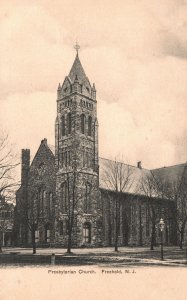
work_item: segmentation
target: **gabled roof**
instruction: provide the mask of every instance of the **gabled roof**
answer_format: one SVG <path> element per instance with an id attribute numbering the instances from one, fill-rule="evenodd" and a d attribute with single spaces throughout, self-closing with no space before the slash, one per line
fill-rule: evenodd
<path id="1" fill-rule="evenodd" d="M 54 156 L 55 154 L 55 146 L 53 145 L 47 144 L 48 148 L 50 149 L 53 154 Z"/>
<path id="2" fill-rule="evenodd" d="M 73 84 L 76 78 L 77 80 L 78 78 L 78 82 L 81 84 L 89 85 L 91 87 L 88 77 L 86 75 L 79 58 L 78 53 L 76 56 L 73 64 L 69 74 L 68 77 L 71 81 Z"/>
<path id="3" fill-rule="evenodd" d="M 31 163 L 31 167 L 33 165 L 38 156 L 43 150 L 44 148 L 47 152 L 48 154 L 49 152 L 49 157 L 54 157 L 55 155 L 55 146 L 51 145 L 50 146 L 47 142 L 47 140 L 45 137 L 41 142 L 41 143 Z"/>
<path id="4" fill-rule="evenodd" d="M 126 175 L 129 171 L 130 176 L 129 177 L 129 181 L 125 188 L 123 192 L 125 193 L 136 194 L 143 194 L 142 190 L 140 188 L 141 182 L 143 179 L 144 178 L 150 174 L 150 170 L 144 169 L 145 168 L 140 168 L 126 164 L 123 163 L 124 173 L 126 170 Z M 99 182 L 100 188 L 105 189 L 113 190 L 113 188 L 108 184 L 107 183 L 104 177 L 105 177 L 104 173 L 106 168 L 107 168 L 108 163 L 113 163 L 115 162 L 104 158 L 99 158 L 99 172 L 100 170 L 99 178 Z"/>
<path id="5" fill-rule="evenodd" d="M 184 173 L 184 171 L 187 177 L 187 163 L 166 167 L 150 170 L 122 163 L 123 165 L 124 170 L 129 171 L 130 173 L 130 179 L 124 191 L 124 193 L 143 195 L 145 195 L 144 194 L 141 188 L 141 184 L 144 179 L 152 173 L 161 176 L 163 179 L 172 183 L 178 180 Z M 107 167 L 108 163 L 114 163 L 114 161 L 100 157 L 99 160 L 99 187 L 102 189 L 109 190 L 113 190 L 112 186 L 111 188 L 104 179 L 104 172 Z M 47 144 L 47 140 L 45 139 L 43 140 L 42 140 L 41 144 L 35 156 L 36 158 L 38 151 L 39 153 L 41 145 L 43 145 L 48 149 L 49 149 L 53 156 L 54 154 L 55 156 L 55 146 Z"/>
<path id="6" fill-rule="evenodd" d="M 187 163 L 183 163 L 185 164 L 181 164 L 172 166 L 164 167 L 152 170 L 153 174 L 159 175 L 160 176 L 166 181 L 170 183 L 173 183 L 178 181 L 183 176 L 184 172 L 187 172 Z"/>

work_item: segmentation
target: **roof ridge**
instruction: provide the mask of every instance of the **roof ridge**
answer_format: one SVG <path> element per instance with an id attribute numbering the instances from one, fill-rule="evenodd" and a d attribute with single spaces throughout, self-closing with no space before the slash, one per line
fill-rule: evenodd
<path id="1" fill-rule="evenodd" d="M 151 171 L 157 170 L 170 168 L 178 166 L 183 166 L 187 165 L 187 162 L 184 163 L 178 164 L 177 164 L 169 166 L 166 166 L 158 168 L 151 169 Z"/>
<path id="2" fill-rule="evenodd" d="M 125 163 L 126 162 L 116 161 L 123 164 L 127 166 L 134 167 L 132 168 L 140 169 L 140 168 L 137 167 L 137 166 Z M 114 162 L 114 160 L 108 158 L 98 157 L 105 160 L 112 161 Z M 145 170 L 146 170 L 150 171 L 150 169 L 145 168 L 141 167 L 141 169 Z"/>

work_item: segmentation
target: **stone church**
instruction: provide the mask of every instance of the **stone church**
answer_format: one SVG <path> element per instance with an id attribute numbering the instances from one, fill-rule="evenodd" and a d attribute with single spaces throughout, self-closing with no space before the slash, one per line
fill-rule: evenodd
<path id="1" fill-rule="evenodd" d="M 169 244 L 177 244 L 177 232 L 175 218 L 176 203 L 172 200 L 153 193 L 151 196 L 142 186 L 142 182 L 152 174 L 156 174 L 158 170 L 147 170 L 141 167 L 141 161 L 135 166 L 130 166 L 124 163 L 115 162 L 99 157 L 98 148 L 98 128 L 96 86 L 90 83 L 81 64 L 78 51 L 69 74 L 65 77 L 64 82 L 57 87 L 57 108 L 55 126 L 55 146 L 48 145 L 46 137 L 43 139 L 32 161 L 30 161 L 30 149 L 22 149 L 21 185 L 16 194 L 15 226 L 17 245 L 30 246 L 34 237 L 36 243 L 40 246 L 66 247 L 70 236 L 72 247 L 84 247 L 111 246 L 115 244 L 117 234 L 117 242 L 119 246 L 130 245 L 149 245 L 153 237 L 155 245 L 160 242 L 159 219 L 163 218 L 165 223 L 164 236 L 164 243 Z M 174 177 L 184 172 L 186 164 L 159 169 L 163 175 L 166 170 Z M 116 183 L 114 174 L 119 174 Z"/>

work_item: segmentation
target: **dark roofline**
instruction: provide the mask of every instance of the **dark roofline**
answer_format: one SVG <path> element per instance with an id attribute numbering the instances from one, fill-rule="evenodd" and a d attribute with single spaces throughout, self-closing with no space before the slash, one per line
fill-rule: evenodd
<path id="1" fill-rule="evenodd" d="M 124 195 L 137 197 L 142 198 L 145 200 L 146 200 L 150 201 L 150 197 L 149 199 L 146 195 L 136 193 L 124 192 L 117 192 Z M 151 197 L 151 200 L 158 201 L 170 202 L 174 203 L 176 202 L 172 199 L 164 199 L 155 197 Z M 99 188 L 99 189 L 104 191 L 107 192 L 114 194 L 117 193 L 115 190 L 111 190 L 100 187 Z"/>
<path id="2" fill-rule="evenodd" d="M 116 161 L 118 162 L 130 167 L 136 168 L 137 169 L 141 169 L 145 170 L 150 171 L 150 169 L 142 168 L 144 167 L 139 168 L 136 166 L 124 163 L 125 162 Z M 107 158 L 99 157 L 100 158 L 104 160 L 109 160 L 107 161 L 115 162 L 115 161 Z"/>
<path id="3" fill-rule="evenodd" d="M 168 166 L 166 166 L 158 168 L 153 169 L 149 170 L 152 171 L 164 169 L 176 167 L 181 166 L 187 166 L 187 162 L 179 164 Z"/>

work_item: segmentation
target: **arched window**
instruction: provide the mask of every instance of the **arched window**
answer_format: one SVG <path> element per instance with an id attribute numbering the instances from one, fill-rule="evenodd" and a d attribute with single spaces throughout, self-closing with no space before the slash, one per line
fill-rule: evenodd
<path id="1" fill-rule="evenodd" d="M 85 116 L 83 113 L 81 116 L 81 133 L 84 134 L 85 132 Z"/>
<path id="2" fill-rule="evenodd" d="M 65 151 L 64 154 L 64 160 L 65 164 L 64 162 L 65 167 L 67 167 L 67 162 L 68 164 L 67 159 L 67 151 Z"/>
<path id="3" fill-rule="evenodd" d="M 89 151 L 90 150 L 86 149 L 86 166 L 89 167 L 89 162 L 90 164 L 89 157 L 90 159 Z"/>
<path id="4" fill-rule="evenodd" d="M 147 204 L 146 209 L 146 236 L 149 236 L 150 232 L 149 231 L 149 220 L 150 222 L 149 218 L 150 220 L 149 211 L 149 207 Z"/>
<path id="5" fill-rule="evenodd" d="M 35 243 L 37 244 L 39 241 L 39 231 L 37 227 L 35 230 Z"/>
<path id="6" fill-rule="evenodd" d="M 50 235 L 51 229 L 50 231 L 51 227 L 49 223 L 48 222 L 45 226 L 45 242 L 49 243 L 50 241 Z"/>
<path id="7" fill-rule="evenodd" d="M 50 192 L 49 197 L 49 212 L 51 215 L 53 208 L 53 196 L 52 192 Z"/>
<path id="8" fill-rule="evenodd" d="M 92 118 L 90 115 L 88 118 L 88 136 L 91 136 L 92 134 Z"/>
<path id="9" fill-rule="evenodd" d="M 67 130 L 68 134 L 71 134 L 72 126 L 72 119 L 71 121 L 72 117 L 71 119 L 71 113 L 68 113 L 67 118 Z"/>
<path id="10" fill-rule="evenodd" d="M 67 188 L 67 182 L 64 182 L 61 186 L 61 196 L 60 203 L 60 207 L 63 213 L 67 213 L 67 206 L 68 201 L 67 197 L 68 199 L 67 191 L 68 193 Z"/>
<path id="11" fill-rule="evenodd" d="M 90 183 L 86 183 L 85 190 L 84 206 L 84 212 L 86 213 L 90 213 L 91 199 L 91 185 Z"/>
<path id="12" fill-rule="evenodd" d="M 83 166 L 84 168 L 86 164 L 85 155 L 85 148 L 83 147 L 82 154 L 82 158 Z"/>
<path id="13" fill-rule="evenodd" d="M 41 188 L 39 188 L 39 193 L 38 191 L 39 199 L 39 204 L 38 202 L 39 208 L 38 205 L 36 209 L 40 211 L 38 211 L 39 214 L 43 214 L 44 213 L 44 209 L 46 204 L 46 191 Z M 35 204 L 34 207 L 35 209 Z"/>
<path id="14" fill-rule="evenodd" d="M 66 117 L 62 116 L 61 121 L 61 128 L 62 136 L 65 136 L 65 118 Z"/>
<path id="15" fill-rule="evenodd" d="M 71 152 L 69 149 L 67 152 L 67 165 L 70 166 L 71 166 Z"/>
<path id="16" fill-rule="evenodd" d="M 84 243 L 91 243 L 91 224 L 89 222 L 85 222 L 83 225 L 83 235 Z"/>
<path id="17" fill-rule="evenodd" d="M 43 208 L 42 209 L 46 211 L 47 207 L 47 193 L 44 189 L 43 191 L 43 196 L 42 194 L 43 202 Z"/>
<path id="18" fill-rule="evenodd" d="M 59 223 L 59 232 L 62 237 L 63 234 L 63 228 L 64 226 L 63 221 L 62 219 Z"/>

